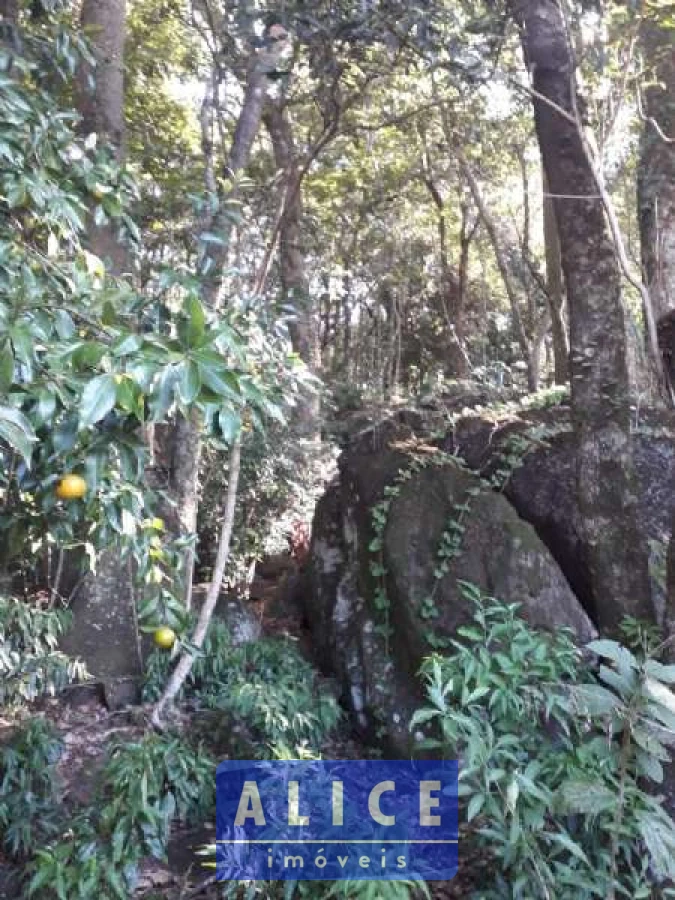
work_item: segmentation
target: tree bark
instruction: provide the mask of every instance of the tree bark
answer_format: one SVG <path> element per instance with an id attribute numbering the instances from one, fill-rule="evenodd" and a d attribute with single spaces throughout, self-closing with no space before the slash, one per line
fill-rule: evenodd
<path id="1" fill-rule="evenodd" d="M 120 564 L 119 548 L 111 548 L 101 550 L 95 574 L 89 575 L 73 601 L 74 629 L 66 638 L 66 648 L 83 657 L 90 671 L 102 679 L 108 705 L 113 707 L 135 699 L 142 670 L 136 614 L 133 575 L 130 564 Z M 82 0 L 81 25 L 90 41 L 96 64 L 94 70 L 84 64 L 77 73 L 76 98 L 82 118 L 81 126 L 85 133 L 96 133 L 100 141 L 105 141 L 116 159 L 122 161 L 124 154 L 124 104 L 123 61 L 126 7 L 125 0 Z M 90 215 L 87 231 L 87 243 L 91 251 L 107 263 L 111 274 L 119 276 L 129 269 L 129 251 L 118 239 L 112 222 L 98 226 Z"/>
<path id="2" fill-rule="evenodd" d="M 673 30 L 660 21 L 658 11 L 654 10 L 642 20 L 641 41 L 650 84 L 644 92 L 645 116 L 641 138 L 638 174 L 638 199 L 643 273 L 649 289 L 656 320 L 675 309 L 675 55 L 673 48 Z"/>
<path id="3" fill-rule="evenodd" d="M 637 184 L 643 280 L 647 286 L 656 322 L 666 377 L 670 380 L 671 398 L 675 387 L 675 99 L 675 57 L 672 28 L 666 27 L 666 10 L 648 9 L 641 25 L 641 42 L 649 83 L 644 93 L 644 120 L 641 137 Z"/>
<path id="4" fill-rule="evenodd" d="M 223 271 L 226 267 L 232 228 L 232 202 L 237 196 L 237 177 L 247 166 L 255 138 L 259 132 L 266 100 L 270 74 L 275 70 L 282 49 L 280 40 L 271 38 L 268 30 L 263 47 L 252 52 L 249 62 L 242 105 L 227 158 L 222 168 L 222 177 L 230 184 L 218 199 L 218 207 L 209 224 L 209 229 L 220 237 L 220 243 L 207 243 L 202 262 L 203 280 L 203 291 L 205 299 L 212 308 L 218 308 Z"/>
<path id="5" fill-rule="evenodd" d="M 451 269 L 448 250 L 447 223 L 445 211 L 445 202 L 435 182 L 429 148 L 423 130 L 419 129 L 424 148 L 422 164 L 423 180 L 429 192 L 436 211 L 436 220 L 439 244 L 439 256 L 441 273 L 440 296 L 441 310 L 448 332 L 447 362 L 445 368 L 447 377 L 458 379 L 466 378 L 469 374 L 469 362 L 463 344 L 463 331 L 464 291 L 466 279 L 461 277 L 467 273 L 461 270 L 462 265 L 467 263 L 465 256 L 468 252 L 468 248 L 465 244 L 466 230 L 466 207 L 462 206 L 462 219 L 460 240 L 461 254 L 459 279 L 455 279 Z"/>
<path id="6" fill-rule="evenodd" d="M 0 0 L 0 15 L 2 18 L 3 23 L 7 23 L 12 26 L 16 25 L 18 21 L 19 9 L 19 4 L 18 0 Z"/>
<path id="7" fill-rule="evenodd" d="M 569 379 L 569 342 L 563 313 L 565 301 L 560 244 L 553 201 L 549 194 L 549 189 L 544 167 L 542 163 L 543 187 L 543 222 L 546 268 L 546 291 L 551 321 L 551 327 L 554 361 L 554 380 L 556 384 L 566 385 Z"/>
<path id="8" fill-rule="evenodd" d="M 81 116 L 80 130 L 85 134 L 96 133 L 99 144 L 107 146 L 118 161 L 123 160 L 125 137 L 124 102 L 124 49 L 126 29 L 126 0 L 83 0 L 80 16 L 81 27 L 90 42 L 96 62 L 94 68 L 84 61 L 80 65 L 76 82 L 76 103 Z M 113 274 L 120 275 L 128 269 L 130 260 L 127 250 L 119 240 L 114 221 L 97 225 L 92 219 L 88 226 L 88 238 L 91 250 L 106 263 Z"/>
<path id="9" fill-rule="evenodd" d="M 574 69 L 564 16 L 557 0 L 511 0 L 511 6 L 520 28 L 525 59 L 532 78 L 535 123 L 546 174 L 554 200 L 570 314 L 571 350 L 572 417 L 577 441 L 577 476 L 579 504 L 588 550 L 597 622 L 603 628 L 614 632 L 625 615 L 654 620 L 655 614 L 650 595 L 646 545 L 637 523 L 633 455 L 630 422 L 630 385 L 627 358 L 626 317 L 621 295 L 620 272 L 593 171 L 583 143 L 574 85 Z"/>
<path id="10" fill-rule="evenodd" d="M 665 624 L 664 629 L 667 637 L 672 639 L 675 635 L 675 513 L 673 517 L 671 535 L 668 548 L 667 567 L 667 594 Z M 668 648 L 667 653 L 668 658 L 671 662 L 675 661 L 675 644 L 671 643 Z"/>
<path id="11" fill-rule="evenodd" d="M 201 229 L 217 235 L 221 241 L 206 244 L 201 262 L 202 279 L 202 295 L 205 305 L 212 309 L 218 309 L 224 270 L 227 266 L 232 224 L 232 202 L 237 193 L 237 177 L 247 165 L 254 141 L 259 129 L 267 91 L 268 75 L 273 68 L 280 49 L 272 51 L 265 48 L 251 53 L 242 106 L 227 157 L 222 169 L 222 175 L 230 184 L 218 198 L 217 211 L 200 224 Z M 184 533 L 193 533 L 197 526 L 198 504 L 197 489 L 202 450 L 202 424 L 199 414 L 186 418 L 179 413 L 169 435 L 169 452 L 170 464 L 169 479 L 180 522 L 180 530 Z M 204 111 L 207 115 L 202 122 L 202 150 L 205 167 L 205 187 L 214 197 L 218 192 L 215 176 L 214 151 L 208 118 L 209 102 L 208 91 Z M 185 605 L 190 605 L 195 553 L 189 551 L 186 557 Z"/>
<path id="12" fill-rule="evenodd" d="M 305 266 L 302 233 L 302 199 L 301 176 L 288 109 L 283 101 L 269 101 L 262 118 L 270 136 L 277 170 L 283 173 L 283 192 L 285 198 L 279 228 L 279 258 L 282 289 L 285 303 L 294 310 L 295 317 L 289 326 L 293 348 L 314 375 L 318 375 L 320 370 L 320 352 L 317 323 L 314 315 Z M 301 432 L 308 437 L 318 436 L 320 407 L 318 394 L 314 393 L 302 400 L 297 409 L 297 424 Z"/>

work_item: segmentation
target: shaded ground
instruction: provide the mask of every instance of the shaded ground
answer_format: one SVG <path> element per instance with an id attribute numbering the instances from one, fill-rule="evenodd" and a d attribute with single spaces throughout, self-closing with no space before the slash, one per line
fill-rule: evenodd
<path id="1" fill-rule="evenodd" d="M 97 689 L 84 686 L 73 688 L 59 698 L 42 701 L 34 710 L 43 714 L 56 726 L 64 743 L 64 752 L 57 765 L 57 773 L 63 785 L 65 803 L 73 809 L 93 802 L 96 777 L 105 760 L 105 749 L 111 738 L 132 741 L 140 739 L 144 731 L 144 712 L 141 707 L 112 712 L 107 709 Z M 214 822 L 205 822 L 198 828 L 176 827 L 171 836 L 166 864 L 149 858 L 141 864 L 138 890 L 133 897 L 142 900 L 214 900 L 223 896 L 222 889 L 213 882 L 212 870 L 206 867 L 198 851 L 216 838 Z M 302 652 L 311 657 L 309 639 L 298 614 L 283 599 L 284 580 L 279 578 L 276 591 L 271 577 L 263 598 L 254 601 L 256 615 L 260 617 L 265 635 L 284 635 L 294 638 Z M 460 833 L 460 867 L 457 877 L 449 882 L 438 882 L 429 885 L 434 900 L 451 900 L 472 896 L 481 877 L 489 868 L 489 862 L 470 852 L 470 835 L 465 831 Z M 377 751 L 364 745 L 344 728 L 321 748 L 324 759 L 377 758 Z M 19 871 L 0 856 L 0 900 L 21 900 L 18 884 Z"/>

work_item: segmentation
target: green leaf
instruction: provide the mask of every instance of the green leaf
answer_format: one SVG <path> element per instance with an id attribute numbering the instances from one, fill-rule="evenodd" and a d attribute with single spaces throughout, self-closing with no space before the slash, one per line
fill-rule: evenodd
<path id="1" fill-rule="evenodd" d="M 103 374 L 92 379 L 86 386 L 83 392 L 80 405 L 80 429 L 87 428 L 104 418 L 114 407 L 117 394 L 117 385 L 113 376 L 109 374 Z"/>
<path id="2" fill-rule="evenodd" d="M 203 384 L 219 396 L 223 398 L 241 403 L 242 399 L 239 389 L 239 383 L 237 377 L 233 373 L 226 369 L 224 365 L 217 367 L 211 364 L 207 364 L 199 362 L 199 373 Z"/>
<path id="3" fill-rule="evenodd" d="M 25 367 L 28 379 L 31 380 L 33 376 L 34 353 L 35 347 L 34 337 L 29 328 L 25 325 L 16 325 L 10 331 L 10 335 L 16 357 Z"/>
<path id="4" fill-rule="evenodd" d="M 6 441 L 25 461 L 27 466 L 31 463 L 32 445 L 38 440 L 30 423 L 21 412 L 11 407 L 0 406 L 0 438 Z"/>
<path id="5" fill-rule="evenodd" d="M 667 710 L 673 715 L 675 715 L 675 693 L 665 685 L 648 676 L 645 680 L 645 690 L 649 697 Z"/>
<path id="6" fill-rule="evenodd" d="M 10 342 L 6 339 L 0 348 L 0 392 L 6 393 L 13 384 L 15 363 L 13 350 Z"/>
<path id="7" fill-rule="evenodd" d="M 558 802 L 561 808 L 568 812 L 595 815 L 615 807 L 617 800 L 616 792 L 600 784 L 592 782 L 568 780 L 559 787 Z"/>
<path id="8" fill-rule="evenodd" d="M 638 662 L 630 651 L 615 641 L 607 639 L 598 639 L 587 644 L 587 649 L 596 654 L 605 658 L 608 658 L 615 662 L 620 672 L 625 675 L 632 669 L 638 669 Z"/>
<path id="9" fill-rule="evenodd" d="M 191 360 L 186 360 L 178 365 L 178 388 L 181 399 L 184 403 L 189 404 L 193 403 L 199 394 L 201 387 L 201 382 L 199 368 L 195 362 Z"/>
<path id="10" fill-rule="evenodd" d="M 170 364 L 160 372 L 152 402 L 152 417 L 154 421 L 161 421 L 174 403 L 174 389 L 176 385 L 178 377 L 178 370 L 176 365 Z"/>
<path id="11" fill-rule="evenodd" d="M 86 369 L 93 369 L 97 367 L 103 357 L 107 352 L 107 346 L 101 342 L 92 340 L 78 344 L 72 353 L 71 359 L 74 367 L 81 370 Z"/>
<path id="12" fill-rule="evenodd" d="M 206 315 L 198 296 L 193 295 L 188 298 L 185 310 L 188 316 L 187 343 L 190 348 L 197 347 L 203 343 L 206 327 Z"/>
<path id="13" fill-rule="evenodd" d="M 132 378 L 126 377 L 122 377 L 117 385 L 116 396 L 116 405 L 122 410 L 130 414 L 136 416 L 140 421 L 143 418 L 144 406 L 142 393 L 138 385 Z"/>
<path id="14" fill-rule="evenodd" d="M 481 811 L 485 802 L 485 796 L 482 794 L 476 794 L 471 799 L 468 805 L 467 814 L 467 821 L 472 821 Z"/>
<path id="15" fill-rule="evenodd" d="M 135 354 L 143 346 L 143 338 L 137 334 L 130 334 L 121 338 L 114 343 L 112 347 L 112 355 L 117 358 Z"/>
<path id="16" fill-rule="evenodd" d="M 586 865 L 590 865 L 588 858 L 580 846 L 576 843 L 565 833 L 559 833 L 552 836 L 552 840 L 560 845 Z"/>
<path id="17" fill-rule="evenodd" d="M 78 422 L 72 415 L 62 420 L 54 429 L 52 436 L 52 441 L 55 451 L 62 454 L 66 453 L 74 447 L 77 440 Z"/>
<path id="18" fill-rule="evenodd" d="M 638 814 L 638 826 L 657 875 L 664 878 L 675 878 L 675 825 L 665 812 L 660 811 L 652 813 L 645 811 Z"/>
<path id="19" fill-rule="evenodd" d="M 633 669 L 629 670 L 627 674 L 622 674 L 607 666 L 601 665 L 599 669 L 599 678 L 606 684 L 624 697 L 629 697 L 635 689 L 637 682 L 637 674 Z"/>
<path id="20" fill-rule="evenodd" d="M 50 422 L 54 415 L 56 408 L 56 398 L 53 394 L 46 390 L 40 390 L 38 397 L 37 414 L 41 423 L 46 423 Z"/>
<path id="21" fill-rule="evenodd" d="M 646 729 L 638 725 L 634 725 L 631 734 L 633 739 L 643 750 L 654 758 L 662 762 L 667 762 L 671 759 L 668 751 L 658 739 Z"/>
<path id="22" fill-rule="evenodd" d="M 229 444 L 233 442 L 241 428 L 241 416 L 233 410 L 225 409 L 221 409 L 218 414 L 218 424 L 224 440 Z"/>
<path id="23" fill-rule="evenodd" d="M 590 715 L 608 715 L 617 711 L 621 704 L 621 700 L 615 694 L 599 685 L 585 684 L 570 687 L 570 694 L 574 698 L 581 708 L 583 714 Z"/>
<path id="24" fill-rule="evenodd" d="M 660 762 L 645 751 L 638 750 L 636 754 L 636 760 L 638 773 L 659 784 L 663 783 L 664 773 L 663 768 Z"/>
<path id="25" fill-rule="evenodd" d="M 662 682 L 669 684 L 675 684 L 675 665 L 664 665 L 654 660 L 648 660 L 644 667 L 645 673 Z"/>

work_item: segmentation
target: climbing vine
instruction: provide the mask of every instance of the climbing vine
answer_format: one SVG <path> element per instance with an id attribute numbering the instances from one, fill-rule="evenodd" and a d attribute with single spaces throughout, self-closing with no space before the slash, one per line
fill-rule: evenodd
<path id="1" fill-rule="evenodd" d="M 390 485 L 385 486 L 382 500 L 373 506 L 371 513 L 371 522 L 373 535 L 368 548 L 372 556 L 369 569 L 374 581 L 373 605 L 375 610 L 382 615 L 383 621 L 376 625 L 376 631 L 383 636 L 385 643 L 385 653 L 389 655 L 389 640 L 391 636 L 390 617 L 390 603 L 386 588 L 387 571 L 384 559 L 384 535 L 392 502 L 399 495 L 403 485 L 429 463 L 430 456 L 413 455 L 408 465 L 399 471 Z"/>
<path id="2" fill-rule="evenodd" d="M 390 600 L 387 593 L 387 570 L 384 553 L 384 537 L 392 504 L 407 482 L 426 467 L 451 465 L 465 470 L 478 478 L 480 483 L 469 487 L 461 500 L 453 505 L 450 515 L 441 534 L 436 551 L 433 573 L 433 585 L 429 593 L 419 601 L 418 611 L 421 619 L 429 623 L 438 618 L 437 594 L 442 581 L 450 571 L 453 563 L 461 554 L 462 546 L 473 501 L 486 489 L 502 493 L 531 450 L 550 446 L 550 439 L 567 430 L 567 425 L 546 423 L 532 426 L 524 433 L 516 433 L 507 437 L 495 457 L 496 464 L 487 477 L 472 469 L 456 454 L 452 454 L 432 445 L 419 443 L 407 448 L 408 462 L 401 467 L 391 483 L 385 486 L 382 499 L 374 505 L 371 511 L 372 537 L 368 548 L 371 555 L 369 571 L 374 583 L 372 599 L 374 610 L 382 619 L 374 628 L 383 636 L 387 656 L 392 632 L 390 617 Z M 429 626 L 424 631 L 424 638 L 429 646 L 437 650 L 447 647 L 450 641 Z"/>
<path id="3" fill-rule="evenodd" d="M 449 464 L 465 467 L 459 458 L 432 446 L 421 444 L 409 451 L 409 461 L 398 472 L 391 484 L 384 487 L 383 499 L 374 505 L 371 511 L 372 536 L 368 549 L 372 556 L 369 567 L 370 574 L 374 581 L 373 600 L 373 607 L 382 617 L 382 621 L 375 626 L 378 633 L 382 635 L 385 641 L 385 654 L 389 654 L 389 642 L 392 632 L 390 621 L 390 602 L 387 592 L 386 582 L 388 574 L 384 557 L 384 536 L 392 503 L 399 495 L 404 484 L 409 481 L 412 477 L 431 465 L 440 466 Z M 454 548 L 448 539 L 440 550 L 435 571 L 440 573 L 443 566 L 449 567 L 449 560 L 460 551 Z M 420 609 L 421 618 L 433 618 L 438 614 L 433 596 L 423 599 Z M 433 646 L 440 647 L 439 643 L 433 643 L 433 635 L 430 642 Z M 468 512 L 469 506 L 465 503 L 463 512 Z M 439 573 L 438 582 L 444 576 Z M 447 559 L 441 553 L 448 554 Z M 461 511 L 458 504 L 456 510 Z M 465 527 L 460 524 L 461 531 Z"/>

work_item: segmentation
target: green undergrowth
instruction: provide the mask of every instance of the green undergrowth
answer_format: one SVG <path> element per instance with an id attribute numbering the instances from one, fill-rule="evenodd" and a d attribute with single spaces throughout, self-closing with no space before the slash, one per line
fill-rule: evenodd
<path id="1" fill-rule="evenodd" d="M 448 655 L 430 657 L 422 667 L 428 703 L 414 715 L 412 727 L 432 726 L 437 734 L 426 741 L 424 748 L 445 757 L 461 756 L 460 794 L 481 846 L 494 860 L 495 878 L 476 896 L 517 900 L 545 897 L 567 900 L 639 898 L 675 896 L 665 882 L 675 877 L 675 825 L 661 803 L 665 767 L 675 735 L 675 666 L 662 665 L 655 656 L 631 651 L 613 640 L 597 640 L 588 645 L 591 661 L 575 646 L 570 632 L 559 628 L 554 635 L 532 629 L 519 617 L 517 604 L 506 605 L 485 597 L 474 586 L 464 584 L 465 600 L 475 603 L 474 623 L 460 629 Z"/>
<path id="2" fill-rule="evenodd" d="M 15 598 L 0 597 L 0 708 L 12 710 L 46 695 L 53 695 L 74 681 L 83 680 L 86 675 L 85 667 L 80 663 L 69 658 L 57 649 L 58 639 L 70 624 L 70 613 L 60 609 L 41 609 Z"/>
<path id="3" fill-rule="evenodd" d="M 272 747 L 280 755 L 303 745 L 318 748 L 339 722 L 340 708 L 334 695 L 323 687 L 314 669 L 300 654 L 291 639 L 267 638 L 238 646 L 233 645 L 226 624 L 215 620 L 211 625 L 202 651 L 197 656 L 181 695 L 181 700 L 208 709 L 220 712 L 230 721 L 248 729 L 251 744 L 257 754 L 267 754 Z M 144 700 L 151 701 L 158 698 L 172 662 L 166 653 L 154 652 L 148 661 Z"/>
<path id="4" fill-rule="evenodd" d="M 67 802 L 58 764 L 64 750 L 64 738 L 45 717 L 36 715 L 19 719 L 0 749 L 0 849 L 5 858 L 19 868 L 24 876 L 22 896 L 48 900 L 127 900 L 135 891 L 140 861 L 146 856 L 165 861 L 171 827 L 175 823 L 196 823 L 214 816 L 216 759 L 202 746 L 180 733 L 146 733 L 127 743 L 115 739 L 106 747 L 106 758 L 93 782 L 91 803 L 75 806 Z M 339 708 L 334 696 L 322 688 L 313 670 L 288 640 L 264 640 L 235 648 L 223 623 L 215 622 L 181 699 L 244 724 L 254 738 L 259 755 L 275 758 L 317 757 L 321 743 L 339 721 Z M 17 601 L 0 604 L 0 661 L 11 668 L 21 689 L 12 696 L 34 699 L 46 693 L 55 693 L 78 673 L 54 649 L 56 639 L 68 622 L 59 612 L 42 612 Z M 157 653 L 151 657 L 145 688 L 146 700 L 154 699 L 163 685 L 171 663 L 168 653 Z M 44 658 L 58 660 L 60 677 L 50 680 L 44 675 Z"/>

